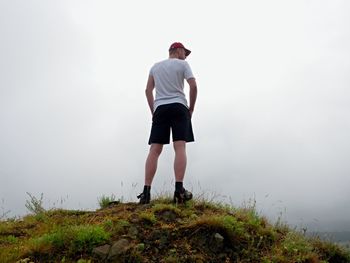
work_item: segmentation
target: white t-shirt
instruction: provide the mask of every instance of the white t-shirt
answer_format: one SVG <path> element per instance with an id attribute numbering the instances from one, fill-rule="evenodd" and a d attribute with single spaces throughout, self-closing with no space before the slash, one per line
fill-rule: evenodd
<path id="1" fill-rule="evenodd" d="M 150 71 L 150 75 L 153 76 L 155 83 L 156 94 L 154 102 L 154 112 L 158 106 L 171 103 L 181 103 L 187 107 L 188 106 L 184 91 L 184 81 L 194 77 L 191 69 L 189 65 L 186 61 L 174 58 L 170 58 L 157 63 L 152 67 Z"/>

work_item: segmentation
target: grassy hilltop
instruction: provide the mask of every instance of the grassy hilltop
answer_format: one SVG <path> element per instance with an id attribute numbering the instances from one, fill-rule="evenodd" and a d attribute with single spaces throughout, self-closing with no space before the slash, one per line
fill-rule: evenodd
<path id="1" fill-rule="evenodd" d="M 198 263 L 211 262 L 260 262 L 267 263 L 278 262 L 341 263 L 350 262 L 350 253 L 343 248 L 332 243 L 322 241 L 316 238 L 309 238 L 280 222 L 273 225 L 265 218 L 257 213 L 253 207 L 236 208 L 203 200 L 193 200 L 184 205 L 175 206 L 171 202 L 171 198 L 163 197 L 152 201 L 150 205 L 140 205 L 133 203 L 115 203 L 99 202 L 102 208 L 96 211 L 79 211 L 58 209 L 44 210 L 35 198 L 27 206 L 34 213 L 19 219 L 10 219 L 0 222 L 0 263 L 13 262 L 27 263 L 32 262 L 77 262 L 81 263 L 94 262 L 192 262 Z"/>

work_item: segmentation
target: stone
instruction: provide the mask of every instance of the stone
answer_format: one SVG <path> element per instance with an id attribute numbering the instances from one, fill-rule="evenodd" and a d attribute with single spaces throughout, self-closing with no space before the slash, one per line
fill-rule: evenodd
<path id="1" fill-rule="evenodd" d="M 99 257 L 99 258 L 103 260 L 106 259 L 109 253 L 111 246 L 107 244 L 105 244 L 105 245 L 97 247 L 95 247 L 92 251 L 93 255 L 95 255 Z"/>
<path id="2" fill-rule="evenodd" d="M 164 211 L 163 213 L 163 217 L 166 222 L 171 222 L 175 220 L 177 216 L 175 212 L 170 210 L 168 211 Z"/>
<path id="3" fill-rule="evenodd" d="M 164 221 L 168 223 L 177 221 L 179 219 L 177 213 L 175 211 L 166 209 L 166 210 L 157 211 L 155 214 L 155 215 L 159 221 L 160 220 Z"/>
<path id="4" fill-rule="evenodd" d="M 132 223 L 138 223 L 139 221 L 138 217 L 132 217 L 129 221 Z"/>
<path id="5" fill-rule="evenodd" d="M 132 237 L 132 238 L 136 238 L 139 232 L 137 228 L 135 226 L 131 226 L 128 231 L 128 235 Z"/>
<path id="6" fill-rule="evenodd" d="M 224 238 L 221 234 L 217 233 L 215 233 L 213 240 L 213 249 L 216 251 L 218 251 L 222 249 L 224 244 Z"/>
<path id="7" fill-rule="evenodd" d="M 107 260 L 110 260 L 118 257 L 125 253 L 128 250 L 130 242 L 126 239 L 121 239 L 114 243 L 110 249 Z"/>
<path id="8" fill-rule="evenodd" d="M 214 239 L 218 242 L 221 242 L 221 244 L 224 240 L 224 238 L 221 234 L 217 233 L 214 235 Z"/>

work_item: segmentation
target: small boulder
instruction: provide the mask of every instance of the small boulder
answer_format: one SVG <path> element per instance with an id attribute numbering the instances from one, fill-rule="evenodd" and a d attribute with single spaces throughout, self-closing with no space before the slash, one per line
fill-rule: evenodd
<path id="1" fill-rule="evenodd" d="M 213 248 L 215 251 L 219 251 L 223 248 L 224 244 L 224 238 L 221 234 L 217 233 L 215 233 L 213 237 Z"/>
<path id="2" fill-rule="evenodd" d="M 94 248 L 92 252 L 94 256 L 95 255 L 99 257 L 99 258 L 103 260 L 106 259 L 109 253 L 110 249 L 111 246 L 107 244 L 102 246 L 96 247 Z"/>
<path id="3" fill-rule="evenodd" d="M 223 243 L 224 239 L 225 238 L 221 235 L 222 234 L 216 233 L 214 236 L 215 241 L 219 243 Z"/>
<path id="4" fill-rule="evenodd" d="M 164 221 L 168 223 L 173 222 L 174 222 L 178 219 L 180 219 L 176 211 L 175 211 L 171 209 L 165 209 L 155 212 L 155 216 L 156 216 L 158 220 Z"/>
<path id="5" fill-rule="evenodd" d="M 132 237 L 132 238 L 136 238 L 139 233 L 138 229 L 134 226 L 131 226 L 128 231 L 128 235 Z"/>
<path id="6" fill-rule="evenodd" d="M 120 257 L 123 254 L 128 250 L 130 242 L 126 239 L 121 239 L 119 240 L 113 244 L 109 252 L 108 257 L 107 259 L 110 260 Z"/>

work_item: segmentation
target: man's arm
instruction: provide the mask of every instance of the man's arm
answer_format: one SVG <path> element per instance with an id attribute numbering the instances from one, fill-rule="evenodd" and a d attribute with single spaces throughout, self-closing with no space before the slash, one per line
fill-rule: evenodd
<path id="1" fill-rule="evenodd" d="M 187 80 L 188 83 L 190 88 L 189 97 L 190 97 L 189 110 L 191 115 L 191 117 L 194 110 L 195 105 L 197 96 L 197 86 L 195 78 L 191 78 Z"/>
<path id="2" fill-rule="evenodd" d="M 153 94 L 153 90 L 155 86 L 155 84 L 154 79 L 152 75 L 149 75 L 148 81 L 147 82 L 146 89 L 145 91 L 148 104 L 151 111 L 153 117 L 154 98 Z"/>

